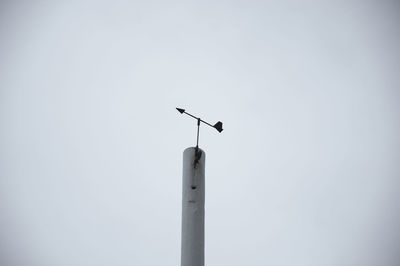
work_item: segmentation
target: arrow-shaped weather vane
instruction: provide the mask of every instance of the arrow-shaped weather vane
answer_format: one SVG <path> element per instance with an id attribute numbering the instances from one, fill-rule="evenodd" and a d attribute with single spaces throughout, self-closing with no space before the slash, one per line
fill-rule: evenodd
<path id="1" fill-rule="evenodd" d="M 224 124 L 220 121 L 218 121 L 215 125 L 211 125 L 211 124 L 203 120 L 202 119 L 195 116 L 186 112 L 185 109 L 177 108 L 176 109 L 182 114 L 184 113 L 192 117 L 197 120 L 197 139 L 196 150 L 198 150 L 199 136 L 200 121 L 214 128 L 220 133 L 223 131 L 222 125 Z"/>

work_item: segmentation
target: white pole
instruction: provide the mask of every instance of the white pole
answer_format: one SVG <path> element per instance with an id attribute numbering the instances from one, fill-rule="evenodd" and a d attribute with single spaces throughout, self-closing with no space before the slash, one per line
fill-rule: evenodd
<path id="1" fill-rule="evenodd" d="M 183 186 L 182 209 L 182 227 L 181 250 L 181 266 L 204 266 L 204 218 L 205 180 L 205 152 L 198 148 L 198 156 L 196 156 L 196 148 L 192 147 L 186 149 L 183 154 Z"/>

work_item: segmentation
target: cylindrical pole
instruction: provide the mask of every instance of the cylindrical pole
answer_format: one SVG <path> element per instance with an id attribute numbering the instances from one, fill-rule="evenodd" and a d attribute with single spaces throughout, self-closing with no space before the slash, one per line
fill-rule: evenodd
<path id="1" fill-rule="evenodd" d="M 186 149 L 183 154 L 183 179 L 182 214 L 182 225 L 181 248 L 181 266 L 204 266 L 204 218 L 205 180 L 205 154 L 203 150 L 192 147 Z"/>

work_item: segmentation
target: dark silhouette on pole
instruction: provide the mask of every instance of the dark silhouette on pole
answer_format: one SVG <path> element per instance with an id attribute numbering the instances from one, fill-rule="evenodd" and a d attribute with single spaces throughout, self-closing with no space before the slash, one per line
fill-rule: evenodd
<path id="1" fill-rule="evenodd" d="M 199 134 L 200 124 L 202 122 L 205 124 L 210 126 L 214 128 L 220 133 L 223 131 L 223 127 L 222 129 L 223 123 L 220 121 L 218 121 L 215 125 L 211 125 L 211 124 L 191 114 L 186 112 L 185 109 L 179 108 L 175 108 L 182 114 L 186 114 L 192 117 L 197 120 L 197 138 L 196 147 L 196 151 L 198 151 L 199 138 Z"/>

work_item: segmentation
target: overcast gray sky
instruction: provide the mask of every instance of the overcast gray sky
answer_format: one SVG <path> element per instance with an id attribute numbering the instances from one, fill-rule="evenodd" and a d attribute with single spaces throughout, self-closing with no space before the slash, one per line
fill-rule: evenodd
<path id="1" fill-rule="evenodd" d="M 6 266 L 115 266 L 180 265 L 181 177 L 183 149 L 196 143 L 196 122 L 176 112 L 175 107 L 182 107 L 212 123 L 223 120 L 225 129 L 221 135 L 211 128 L 202 127 L 200 145 L 206 152 L 206 265 L 341 266 L 398 266 L 400 262 L 400 106 L 400 2 L 391 1 L 1 1 L 0 9 L 0 264 Z"/>

